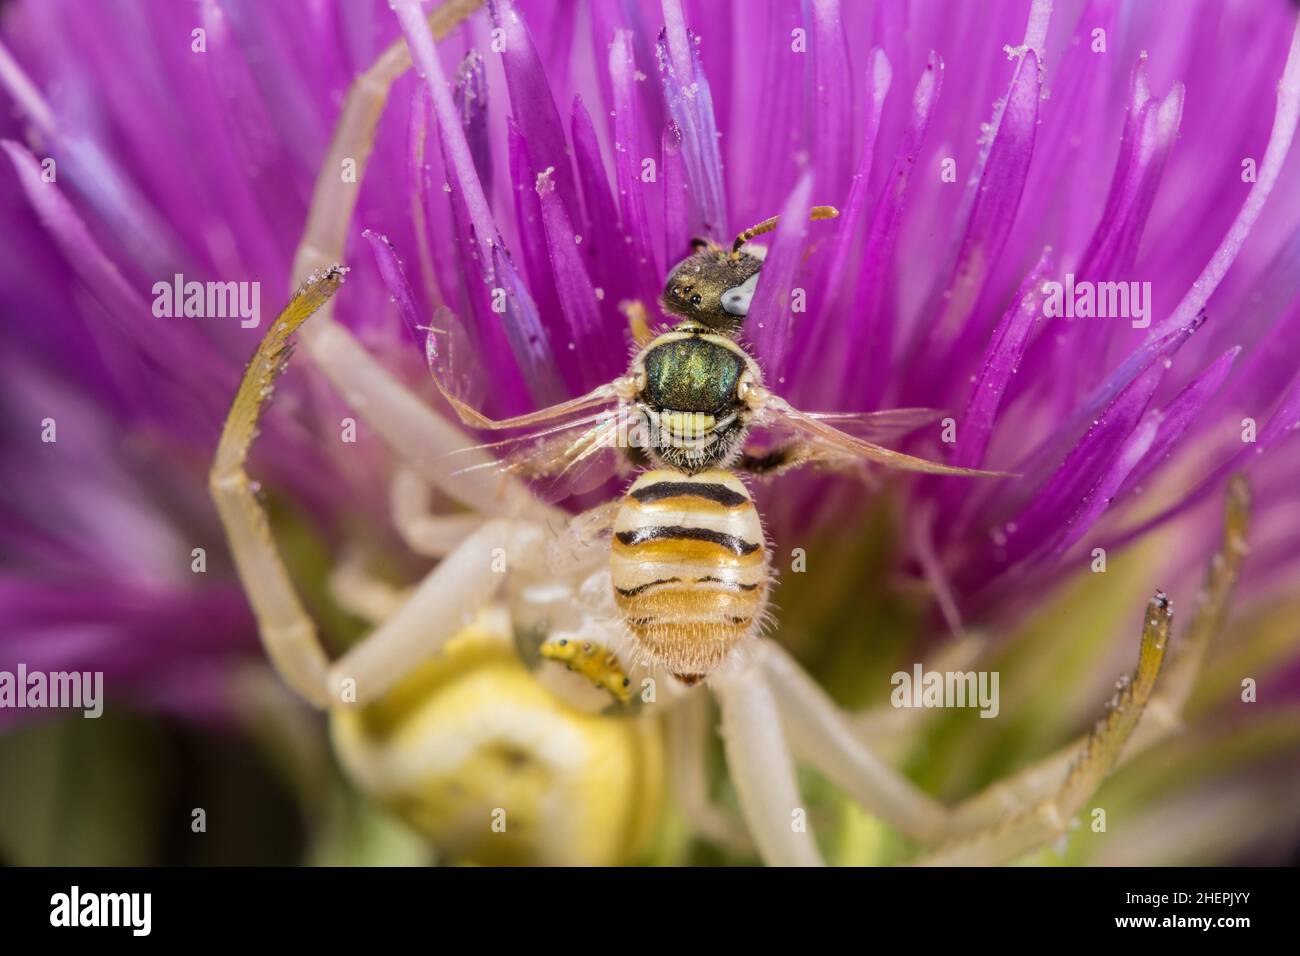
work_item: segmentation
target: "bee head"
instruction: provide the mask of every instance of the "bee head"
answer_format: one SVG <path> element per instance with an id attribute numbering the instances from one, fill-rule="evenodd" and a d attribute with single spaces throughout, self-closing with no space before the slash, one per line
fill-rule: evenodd
<path id="1" fill-rule="evenodd" d="M 693 253 L 672 269 L 665 284 L 661 304 L 667 312 L 714 331 L 730 335 L 738 332 L 748 311 L 763 261 L 762 250 L 750 248 L 729 251 L 711 242 L 698 239 L 692 242 Z"/>
<path id="2" fill-rule="evenodd" d="M 700 326 L 730 336 L 738 334 L 750 307 L 766 252 L 764 248 L 747 244 L 752 238 L 775 230 L 779 217 L 771 217 L 740 233 L 729 250 L 705 239 L 692 240 L 692 254 L 675 266 L 668 276 L 660 302 L 665 310 L 686 320 L 683 324 Z M 813 206 L 809 216 L 813 221 L 837 218 L 839 212 L 832 206 Z"/>

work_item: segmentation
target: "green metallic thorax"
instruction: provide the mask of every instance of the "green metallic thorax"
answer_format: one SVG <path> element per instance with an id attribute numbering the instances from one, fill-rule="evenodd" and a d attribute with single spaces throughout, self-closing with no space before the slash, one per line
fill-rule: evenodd
<path id="1" fill-rule="evenodd" d="M 693 336 L 653 345 L 643 358 L 647 380 L 641 398 L 657 409 L 723 414 L 735 405 L 737 382 L 745 367 L 741 354 L 714 342 Z"/>

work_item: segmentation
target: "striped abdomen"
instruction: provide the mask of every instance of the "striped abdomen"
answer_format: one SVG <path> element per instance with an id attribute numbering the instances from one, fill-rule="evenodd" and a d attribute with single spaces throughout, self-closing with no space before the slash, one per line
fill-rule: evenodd
<path id="1" fill-rule="evenodd" d="M 765 608 L 768 588 L 767 557 L 760 517 L 744 485 L 732 473 L 712 469 L 691 475 L 669 470 L 652 470 L 642 474 L 627 491 L 615 523 L 610 566 L 615 595 L 630 631 L 653 657 L 664 663 L 674 675 L 692 683 L 711 672 L 740 640 L 752 633 Z"/>

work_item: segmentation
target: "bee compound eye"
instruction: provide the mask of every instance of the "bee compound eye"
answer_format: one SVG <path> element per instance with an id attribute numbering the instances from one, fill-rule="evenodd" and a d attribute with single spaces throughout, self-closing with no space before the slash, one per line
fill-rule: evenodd
<path id="1" fill-rule="evenodd" d="M 702 297 L 697 294 L 691 297 L 691 303 L 695 305 L 699 305 L 702 301 Z"/>

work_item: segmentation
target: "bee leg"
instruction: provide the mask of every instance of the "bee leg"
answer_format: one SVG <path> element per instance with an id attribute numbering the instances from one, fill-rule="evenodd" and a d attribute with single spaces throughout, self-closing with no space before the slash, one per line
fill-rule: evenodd
<path id="1" fill-rule="evenodd" d="M 643 302 L 638 299 L 619 304 L 628 321 L 629 329 L 633 341 L 636 346 L 643 347 L 654 339 L 654 334 L 650 324 L 649 314 Z"/>
<path id="2" fill-rule="evenodd" d="M 736 461 L 736 467 L 753 475 L 776 475 L 791 468 L 796 468 L 810 458 L 809 449 L 795 441 L 794 444 L 780 446 L 757 455 L 747 451 Z"/>
<path id="3" fill-rule="evenodd" d="M 434 514 L 429 510 L 430 486 L 414 471 L 406 467 L 397 467 L 390 483 L 390 511 L 392 523 L 408 547 L 417 554 L 432 557 L 444 557 L 487 519 L 476 513 Z"/>
<path id="4" fill-rule="evenodd" d="M 788 461 L 789 445 L 759 454 L 754 454 L 746 450 L 736 462 L 736 467 L 743 471 L 747 471 L 752 475 L 774 475 L 782 469 Z"/>
<path id="5" fill-rule="evenodd" d="M 768 450 L 760 454 L 744 453 L 734 467 L 759 477 L 772 477 L 810 464 L 829 471 L 862 475 L 870 480 L 870 472 L 866 471 L 861 460 L 830 456 L 823 451 L 810 444 L 802 442 L 794 442 Z"/>
<path id="6" fill-rule="evenodd" d="M 782 718 L 793 752 L 857 799 L 866 809 L 905 834 L 921 842 L 934 842 L 945 830 L 947 809 L 883 760 L 859 740 L 849 719 L 806 672 L 776 643 L 767 639 L 757 642 L 762 671 L 776 691 Z"/>
<path id="7" fill-rule="evenodd" d="M 722 718 L 721 731 L 729 769 L 747 825 L 764 863 L 777 866 L 816 866 L 824 863 L 812 833 L 805 807 L 797 787 L 794 761 L 783 731 L 776 700 L 762 670 L 747 656 L 734 654 L 710 679 L 709 685 L 719 703 Z"/>
<path id="8" fill-rule="evenodd" d="M 738 854 L 750 853 L 753 849 L 752 841 L 730 814 L 712 800 L 709 791 L 709 762 L 710 710 L 707 698 L 700 694 L 692 694 L 668 710 L 666 719 L 669 738 L 670 778 L 675 801 L 694 831 L 707 840 Z"/>
<path id="9" fill-rule="evenodd" d="M 1247 529 L 1249 513 L 1249 488 L 1243 476 L 1236 476 L 1228 483 L 1223 534 L 1219 551 L 1211 561 L 1186 635 L 1170 648 L 1157 690 L 1148 700 L 1135 729 L 1120 753 L 1117 765 L 1125 764 L 1164 739 L 1179 728 L 1183 709 L 1198 675 L 1212 637 L 1221 629 L 1247 546 Z M 1088 757 L 1088 750 L 1097 732 L 1065 746 L 1051 756 L 985 789 L 958 806 L 950 825 L 951 838 L 967 837 L 996 826 L 1011 815 L 1047 803 L 1074 768 Z"/>
<path id="10" fill-rule="evenodd" d="M 862 470 L 860 462 L 829 459 L 814 446 L 801 442 L 793 442 L 759 453 L 744 452 L 735 464 L 736 468 L 761 477 L 772 477 L 809 464 L 817 464 L 828 469 L 842 472 Z"/>

